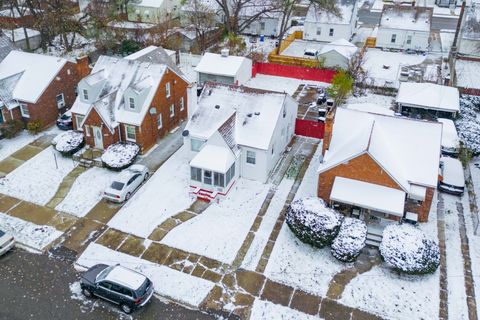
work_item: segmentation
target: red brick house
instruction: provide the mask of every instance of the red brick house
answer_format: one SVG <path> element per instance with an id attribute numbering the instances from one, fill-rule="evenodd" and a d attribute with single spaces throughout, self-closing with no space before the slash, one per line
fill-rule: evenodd
<path id="1" fill-rule="evenodd" d="M 190 84 L 179 71 L 165 63 L 159 63 L 165 56 L 157 54 L 162 48 L 150 48 L 143 52 L 124 58 L 101 56 L 98 60 L 90 75 L 82 79 L 78 86 L 79 95 L 71 110 L 73 117 L 75 129 L 84 131 L 87 145 L 96 149 L 104 149 L 117 141 L 130 141 L 139 144 L 143 153 L 151 148 L 157 140 L 179 125 L 187 116 L 188 93 L 191 88 Z"/>
<path id="2" fill-rule="evenodd" d="M 33 121 L 40 121 L 44 128 L 55 122 L 59 114 L 65 112 L 74 102 L 76 98 L 76 88 L 78 81 L 89 73 L 88 61 L 87 57 L 72 62 L 62 58 L 18 51 L 11 51 L 0 64 L 0 125 L 9 120 L 22 120 L 26 123 Z"/>
<path id="3" fill-rule="evenodd" d="M 437 186 L 442 126 L 436 122 L 419 121 L 405 118 L 376 114 L 340 108 L 327 116 L 324 142 L 322 152 L 323 158 L 318 169 L 318 196 L 348 215 L 359 217 L 367 222 L 369 229 L 381 229 L 391 221 L 397 221 L 407 216 L 422 223 L 427 221 L 434 192 Z"/>

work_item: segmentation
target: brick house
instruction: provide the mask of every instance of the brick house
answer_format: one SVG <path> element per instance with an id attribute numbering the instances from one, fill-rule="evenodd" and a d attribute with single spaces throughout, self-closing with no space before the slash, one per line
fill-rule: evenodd
<path id="1" fill-rule="evenodd" d="M 41 121 L 42 127 L 47 127 L 55 122 L 59 114 L 65 112 L 74 102 L 76 98 L 76 88 L 78 81 L 89 73 L 88 58 L 84 57 L 74 62 L 61 58 L 18 51 L 11 51 L 0 64 L 0 125 L 10 120 L 21 120 L 27 123 L 33 121 Z"/>
<path id="2" fill-rule="evenodd" d="M 322 152 L 323 158 L 318 169 L 319 176 L 317 194 L 323 199 L 347 215 L 355 216 L 366 221 L 371 234 L 375 229 L 379 234 L 388 223 L 406 218 L 423 222 L 427 222 L 434 192 L 437 186 L 442 128 L 441 123 L 414 120 L 410 119 L 370 113 L 340 108 L 328 115 L 325 128 L 325 135 Z"/>
<path id="3" fill-rule="evenodd" d="M 152 147 L 158 139 L 176 127 L 187 118 L 187 99 L 192 91 L 192 87 L 182 74 L 166 63 L 158 63 L 164 59 L 171 59 L 166 55 L 159 55 L 158 51 L 165 52 L 161 47 L 156 49 L 149 47 L 144 52 L 134 54 L 125 58 L 101 56 L 98 60 L 90 75 L 82 79 L 77 86 L 79 94 L 71 110 L 75 129 L 84 131 L 87 145 L 97 149 L 104 149 L 115 142 L 124 141 L 130 141 L 139 144 L 143 153 Z"/>

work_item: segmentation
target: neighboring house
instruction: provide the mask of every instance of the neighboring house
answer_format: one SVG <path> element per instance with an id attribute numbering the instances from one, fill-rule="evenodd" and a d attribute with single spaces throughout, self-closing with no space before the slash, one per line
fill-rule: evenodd
<path id="1" fill-rule="evenodd" d="M 411 6 L 389 5 L 384 5 L 377 34 L 376 42 L 376 46 L 382 48 L 389 48 L 405 50 L 407 49 L 423 51 L 427 51 L 429 46 L 431 24 L 433 13 L 433 8 Z"/>
<path id="2" fill-rule="evenodd" d="M 228 49 L 223 49 L 221 54 L 209 53 L 205 53 L 195 69 L 198 75 L 198 85 L 201 86 L 206 82 L 212 82 L 225 84 L 244 85 L 252 76 L 252 60 L 245 57 L 229 55 Z"/>
<path id="3" fill-rule="evenodd" d="M 41 35 L 39 31 L 33 29 L 25 28 L 18 28 L 13 30 L 3 30 L 3 32 L 13 43 L 17 47 L 23 50 L 35 50 L 39 48 L 41 44 Z M 26 33 L 28 38 L 28 46 L 27 44 Z"/>
<path id="4" fill-rule="evenodd" d="M 187 104 L 189 84 L 182 75 L 169 66 L 169 62 L 163 63 L 163 59 L 171 59 L 158 56 L 149 48 L 143 50 L 144 56 L 139 53 L 133 54 L 135 59 L 101 56 L 98 60 L 90 75 L 82 79 L 78 85 L 78 96 L 71 110 L 73 117 L 75 129 L 84 131 L 87 145 L 97 149 L 104 149 L 115 142 L 124 141 L 136 142 L 141 148 L 142 153 L 153 146 L 157 140 L 179 125 L 181 121 L 187 119 Z"/>
<path id="5" fill-rule="evenodd" d="M 78 81 L 89 73 L 88 57 L 81 58 L 75 63 L 62 58 L 18 51 L 11 51 L 0 64 L 0 110 L 2 121 L 15 120 L 21 120 L 25 122 L 40 121 L 44 128 L 55 122 L 59 114 L 64 112 L 74 103 L 76 96 L 76 88 Z"/>
<path id="6" fill-rule="evenodd" d="M 190 192 L 203 199 L 212 200 L 219 196 L 225 196 L 236 182 L 239 177 L 263 182 L 267 180 L 293 136 L 298 104 L 292 97 L 285 93 L 274 92 L 244 87 L 207 83 L 200 97 L 197 109 L 187 124 L 184 134 L 187 138 L 185 142 L 192 152 L 191 168 Z"/>
<path id="7" fill-rule="evenodd" d="M 337 7 L 339 11 L 339 15 L 332 13 L 328 13 L 321 9 L 316 9 L 315 5 L 311 5 L 308 10 L 305 20 L 304 27 L 304 40 L 312 40 L 325 42 L 329 42 L 340 39 L 345 39 L 350 40 L 355 32 L 358 18 L 357 14 L 358 10 L 356 3 L 356 0 L 339 0 L 337 3 Z"/>
<path id="8" fill-rule="evenodd" d="M 193 26 L 182 28 L 175 28 L 169 32 L 168 38 L 170 43 L 172 43 L 174 47 L 183 52 L 201 53 L 201 39 Z M 212 28 L 203 31 L 205 38 L 205 47 L 208 47 L 219 41 L 221 35 L 221 31 L 217 28 Z"/>
<path id="9" fill-rule="evenodd" d="M 242 23 L 249 22 L 248 26 L 242 31 L 245 34 L 257 35 L 274 36 L 278 36 L 281 28 L 282 14 L 280 11 L 272 11 L 263 13 L 259 15 L 261 11 L 265 10 L 265 6 L 271 7 L 272 5 L 270 1 L 265 1 L 264 3 L 260 3 L 256 4 L 253 1 L 251 5 L 247 5 L 240 11 L 239 18 L 239 22 L 241 26 Z"/>
<path id="10" fill-rule="evenodd" d="M 201 22 L 204 18 L 207 22 L 211 19 L 218 23 L 224 23 L 224 12 L 215 0 L 189 0 L 180 8 L 180 16 L 181 22 L 183 26 L 188 26 L 192 23 L 192 19 L 188 17 L 193 15 L 198 16 Z M 205 14 L 202 17 L 201 13 Z"/>
<path id="11" fill-rule="evenodd" d="M 12 29 L 20 27 L 29 27 L 33 26 L 33 16 L 30 10 L 24 7 L 20 7 L 20 11 L 13 7 L 6 9 L 0 10 L 0 25 L 4 28 Z"/>
<path id="12" fill-rule="evenodd" d="M 465 10 L 464 16 L 460 30 L 460 34 L 458 38 L 457 50 L 458 52 L 458 58 L 466 57 L 467 58 L 478 58 L 480 61 L 480 5 L 473 3 L 470 7 L 466 7 Z"/>
<path id="13" fill-rule="evenodd" d="M 459 90 L 454 87 L 446 86 L 430 83 L 423 83 L 401 82 L 398 93 L 396 98 L 396 102 L 398 106 L 398 112 L 405 115 L 417 117 L 436 118 L 455 118 L 459 110 Z"/>
<path id="14" fill-rule="evenodd" d="M 139 1 L 132 1 L 128 2 L 127 8 L 128 16 L 128 20 L 131 21 L 146 23 L 152 23 L 156 24 L 164 22 L 170 19 L 178 18 L 180 14 L 180 10 L 181 0 L 141 0 Z"/>
<path id="15" fill-rule="evenodd" d="M 358 50 L 358 47 L 344 39 L 338 39 L 322 47 L 319 53 L 318 58 L 323 62 L 323 66 L 329 68 L 339 68 L 346 69 L 351 58 L 355 55 Z"/>
<path id="16" fill-rule="evenodd" d="M 383 228 L 390 223 L 400 220 L 405 217 L 422 222 L 428 221 L 433 196 L 437 185 L 442 131 L 442 125 L 437 122 L 423 121 L 337 108 L 335 114 L 330 113 L 327 117 L 322 153 L 323 157 L 319 167 L 318 196 L 345 214 L 362 219 L 367 223 L 369 233 L 373 234 L 372 238 L 381 236 Z"/>

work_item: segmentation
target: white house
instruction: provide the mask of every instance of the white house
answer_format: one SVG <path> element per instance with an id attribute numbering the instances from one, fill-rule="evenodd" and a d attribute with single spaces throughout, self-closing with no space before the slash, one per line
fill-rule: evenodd
<path id="1" fill-rule="evenodd" d="M 353 56 L 358 51 L 358 47 L 344 39 L 338 39 L 322 47 L 319 53 L 318 58 L 323 60 L 323 65 L 328 68 L 339 68 L 346 69 L 350 60 Z"/>
<path id="2" fill-rule="evenodd" d="M 382 48 L 387 48 L 400 49 L 404 50 L 409 49 L 423 51 L 427 51 L 429 46 L 429 41 L 433 9 L 425 7 L 402 6 L 396 5 L 384 5 L 377 34 L 376 46 Z"/>
<path id="3" fill-rule="evenodd" d="M 180 7 L 180 16 L 181 22 L 183 26 L 189 26 L 191 23 L 191 19 L 187 18 L 194 14 L 198 15 L 203 12 L 206 18 L 211 17 L 218 23 L 223 23 L 224 19 L 224 14 L 221 8 L 215 0 L 188 0 Z"/>
<path id="4" fill-rule="evenodd" d="M 221 54 L 209 53 L 205 53 L 195 69 L 198 75 L 198 85 L 201 86 L 206 82 L 212 82 L 226 84 L 243 85 L 252 77 L 252 60 L 239 56 L 233 56 L 229 55 L 228 49 L 223 49 Z"/>
<path id="5" fill-rule="evenodd" d="M 128 20 L 131 21 L 146 23 L 160 23 L 168 19 L 173 18 L 177 18 L 180 14 L 181 0 L 142 0 L 138 1 L 130 1 L 127 6 Z"/>
<path id="6" fill-rule="evenodd" d="M 448 118 L 454 118 L 459 111 L 459 90 L 454 87 L 446 86 L 430 83 L 423 83 L 401 82 L 396 100 L 400 113 L 413 116 L 425 114 L 429 114 L 437 117 Z"/>
<path id="7" fill-rule="evenodd" d="M 190 192 L 198 197 L 208 200 L 212 200 L 219 196 L 225 196 L 232 188 L 239 177 L 266 182 L 270 174 L 293 136 L 298 104 L 292 97 L 284 93 L 211 83 L 206 85 L 199 99 L 198 107 L 190 119 L 184 132 L 185 144 L 189 146 L 192 154 L 190 164 L 191 171 Z"/>
<path id="8" fill-rule="evenodd" d="M 282 14 L 280 11 L 271 11 L 260 14 L 260 12 L 265 11 L 266 6 L 268 9 L 273 4 L 269 1 L 264 1 L 266 2 L 256 4 L 254 3 L 243 7 L 239 15 L 239 22 L 241 26 L 246 21 L 252 20 L 250 24 L 242 32 L 246 34 L 259 35 L 274 36 L 278 36 L 280 31 L 281 26 Z"/>
<path id="9" fill-rule="evenodd" d="M 355 32 L 358 16 L 357 17 L 358 9 L 356 4 L 356 0 L 339 0 L 337 4 L 339 15 L 328 13 L 323 10 L 317 10 L 315 6 L 311 5 L 308 10 L 305 20 L 304 27 L 304 40 L 312 40 L 325 42 L 329 42 L 340 39 L 345 39 L 350 40 Z"/>

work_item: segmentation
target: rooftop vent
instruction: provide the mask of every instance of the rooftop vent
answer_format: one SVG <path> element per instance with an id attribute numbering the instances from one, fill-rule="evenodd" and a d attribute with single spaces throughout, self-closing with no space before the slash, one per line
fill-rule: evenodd
<path id="1" fill-rule="evenodd" d="M 210 96 L 212 94 L 212 90 L 211 88 L 208 92 L 208 96 Z"/>
<path id="2" fill-rule="evenodd" d="M 185 137 L 189 136 L 189 131 L 188 130 L 184 130 L 182 133 L 182 136 Z"/>
<path id="3" fill-rule="evenodd" d="M 247 116 L 251 118 L 253 114 L 252 113 L 248 113 Z"/>
<path id="4" fill-rule="evenodd" d="M 221 56 L 224 57 L 228 57 L 229 55 L 229 49 L 227 48 L 225 48 L 221 50 Z"/>
<path id="5" fill-rule="evenodd" d="M 215 109 L 220 109 L 220 105 L 215 105 Z"/>
<path id="6" fill-rule="evenodd" d="M 254 114 L 257 116 L 261 115 L 260 114 L 260 112 L 255 112 Z"/>

